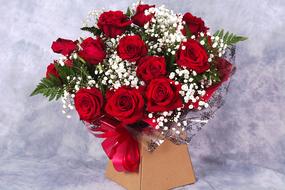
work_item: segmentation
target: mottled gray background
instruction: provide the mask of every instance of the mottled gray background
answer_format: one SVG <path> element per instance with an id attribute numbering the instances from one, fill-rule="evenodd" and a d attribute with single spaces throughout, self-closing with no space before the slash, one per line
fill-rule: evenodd
<path id="1" fill-rule="evenodd" d="M 59 102 L 49 103 L 41 96 L 30 98 L 30 93 L 45 72 L 45 66 L 56 57 L 50 49 L 51 42 L 59 37 L 75 39 L 81 34 L 79 28 L 88 11 L 94 9 L 124 9 L 134 1 L 62 0 L 0 0 L 0 90 L 0 190 L 118 190 L 122 188 L 104 178 L 103 171 L 107 160 L 99 144 L 99 140 L 90 135 L 78 120 L 76 115 L 70 120 L 64 118 L 61 112 L 61 106 Z M 180 188 L 186 190 L 280 190 L 285 189 L 285 62 L 284 54 L 285 40 L 284 30 L 285 6 L 285 0 L 229 0 L 225 1 L 217 0 L 173 0 L 165 1 L 159 0 L 158 4 L 164 4 L 178 12 L 190 11 L 204 18 L 213 31 L 218 28 L 222 27 L 236 33 L 248 36 L 249 40 L 237 46 L 237 63 L 238 69 L 232 81 L 226 104 L 209 124 L 190 144 L 190 150 L 198 178 L 198 182 L 194 185 Z"/>

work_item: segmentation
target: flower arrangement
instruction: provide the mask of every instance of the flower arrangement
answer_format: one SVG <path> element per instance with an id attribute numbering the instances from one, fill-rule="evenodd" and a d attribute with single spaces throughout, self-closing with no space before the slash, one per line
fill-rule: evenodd
<path id="1" fill-rule="evenodd" d="M 230 77 L 234 66 L 224 58 L 225 53 L 235 44 L 247 38 L 220 30 L 212 35 L 202 19 L 189 13 L 184 14 L 177 14 L 163 6 L 158 7 L 139 3 L 128 9 L 125 13 L 121 11 L 92 11 L 81 29 L 89 32 L 90 37 L 71 40 L 60 38 L 52 43 L 52 51 L 62 55 L 59 59 L 48 65 L 45 78 L 43 78 L 31 95 L 41 94 L 52 100 L 61 98 L 63 105 L 63 113 L 70 117 L 69 112 L 75 108 L 80 118 L 91 132 L 96 136 L 105 139 L 102 144 L 104 150 L 113 163 L 116 170 L 132 172 L 136 171 L 140 162 L 140 155 L 137 136 L 144 135 L 150 137 L 148 141 L 148 150 L 153 150 L 166 139 L 170 139 L 175 143 L 188 142 L 192 139 L 188 136 L 193 128 L 192 122 L 204 123 L 207 121 L 197 117 L 190 119 L 184 119 L 186 115 L 196 114 L 210 108 L 209 102 L 213 95 Z"/>

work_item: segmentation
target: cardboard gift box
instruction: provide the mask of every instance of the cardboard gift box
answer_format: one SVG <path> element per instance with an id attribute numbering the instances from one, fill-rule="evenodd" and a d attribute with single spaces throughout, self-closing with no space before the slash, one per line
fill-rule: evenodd
<path id="1" fill-rule="evenodd" d="M 141 160 L 139 167 L 139 171 L 134 173 L 117 172 L 114 168 L 111 161 L 108 164 L 106 170 L 106 177 L 110 179 L 129 190 L 166 190 L 186 185 L 195 183 L 195 177 L 192 165 L 188 148 L 187 144 L 180 145 L 176 145 L 171 142 L 167 140 L 153 152 L 147 151 L 142 145 L 140 146 Z"/>

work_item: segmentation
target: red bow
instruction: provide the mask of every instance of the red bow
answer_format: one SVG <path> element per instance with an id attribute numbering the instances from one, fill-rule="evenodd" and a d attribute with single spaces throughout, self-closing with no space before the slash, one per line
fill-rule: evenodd
<path id="1" fill-rule="evenodd" d="M 107 117 L 102 117 L 98 123 L 99 127 L 93 128 L 87 126 L 92 133 L 97 137 L 106 139 L 102 143 L 102 147 L 109 158 L 112 162 L 115 169 L 119 172 L 125 171 L 126 172 L 133 172 L 137 171 L 140 161 L 140 155 L 138 142 L 128 130 L 125 126 L 123 126 L 118 122 L 112 119 Z"/>

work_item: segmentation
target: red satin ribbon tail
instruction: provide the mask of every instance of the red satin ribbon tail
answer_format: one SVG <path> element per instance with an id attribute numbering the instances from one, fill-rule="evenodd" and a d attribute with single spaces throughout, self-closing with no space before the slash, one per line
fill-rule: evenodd
<path id="1" fill-rule="evenodd" d="M 128 130 L 119 123 L 110 118 L 105 117 L 99 121 L 99 127 L 95 128 L 90 128 L 88 129 L 97 137 L 106 139 L 102 143 L 102 147 L 106 154 L 113 163 L 115 169 L 119 172 L 134 172 L 138 170 L 139 165 L 140 161 L 140 157 L 139 146 L 137 141 Z"/>

